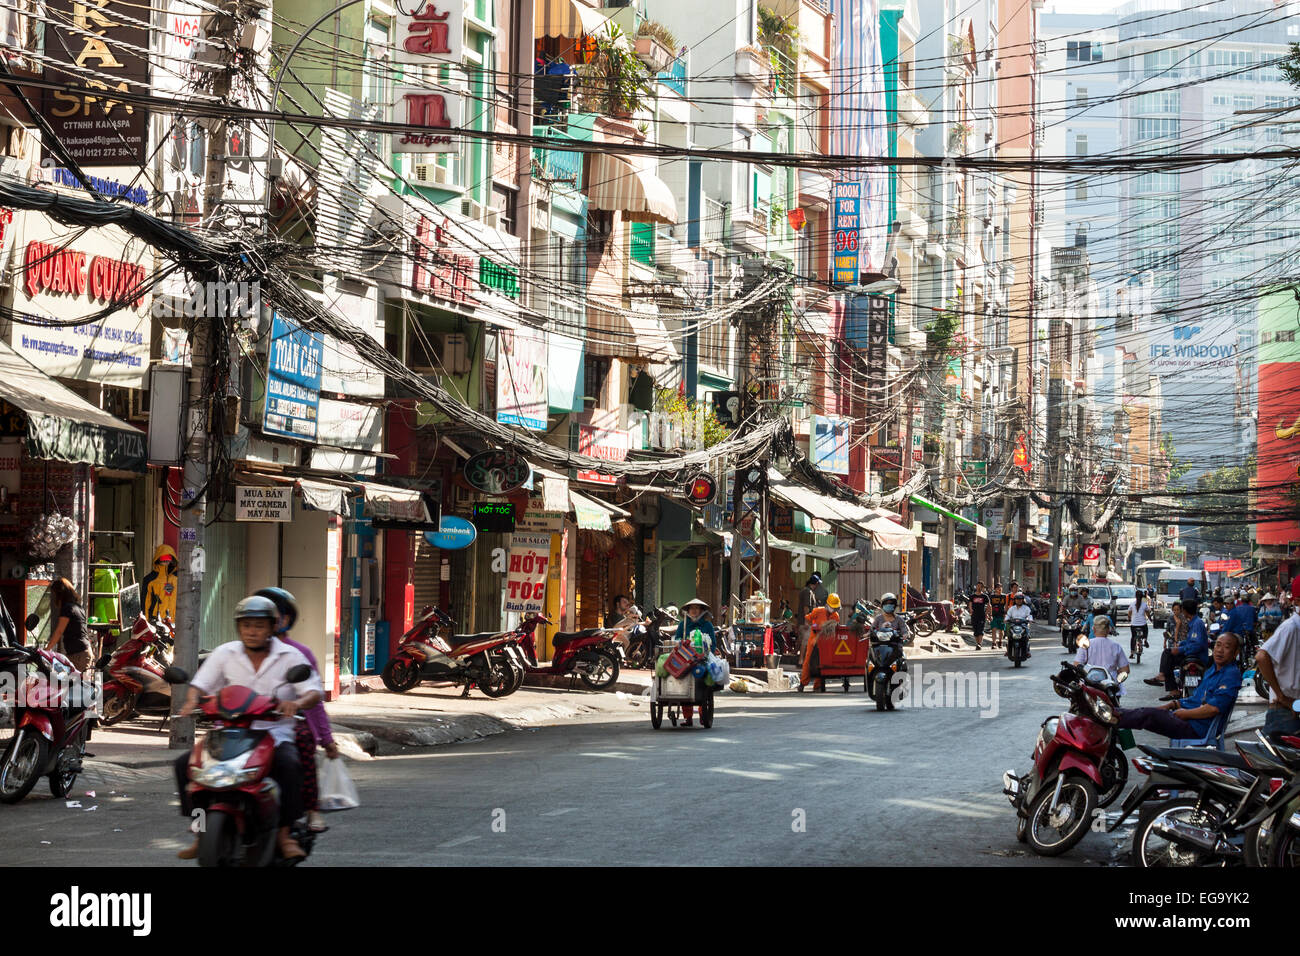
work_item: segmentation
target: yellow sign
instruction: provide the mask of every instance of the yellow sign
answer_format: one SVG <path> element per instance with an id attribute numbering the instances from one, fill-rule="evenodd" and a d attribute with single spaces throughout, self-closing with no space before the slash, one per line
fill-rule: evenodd
<path id="1" fill-rule="evenodd" d="M 849 647 L 846 639 L 841 639 L 835 651 L 835 656 L 853 656 L 853 652 Z"/>

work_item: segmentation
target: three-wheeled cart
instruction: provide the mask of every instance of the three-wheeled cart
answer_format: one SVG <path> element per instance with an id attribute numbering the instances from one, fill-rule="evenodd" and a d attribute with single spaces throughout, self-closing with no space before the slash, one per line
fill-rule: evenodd
<path id="1" fill-rule="evenodd" d="M 682 714 L 682 707 L 689 704 L 697 708 L 701 726 L 711 728 L 713 721 L 713 693 L 703 678 L 696 678 L 690 670 L 679 677 L 671 675 L 653 677 L 650 689 L 650 718 L 653 729 L 660 729 L 665 715 L 673 726 L 677 726 Z M 670 653 L 677 647 L 676 643 L 660 645 L 660 654 Z"/>
<path id="2" fill-rule="evenodd" d="M 865 691 L 869 691 L 866 682 L 866 665 L 870 644 L 868 634 L 859 632 L 856 628 L 840 625 L 833 634 L 823 633 L 817 637 L 818 675 L 824 679 L 839 677 L 843 678 L 843 690 L 848 693 L 851 677 L 863 678 Z"/>

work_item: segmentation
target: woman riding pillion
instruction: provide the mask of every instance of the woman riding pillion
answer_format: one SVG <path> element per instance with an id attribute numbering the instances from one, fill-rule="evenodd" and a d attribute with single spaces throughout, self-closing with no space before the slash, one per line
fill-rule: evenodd
<path id="1" fill-rule="evenodd" d="M 318 744 L 323 747 L 329 759 L 338 759 L 340 754 L 322 701 L 302 713 L 304 720 L 295 724 L 295 741 L 302 765 L 303 781 L 303 802 L 308 814 L 308 823 L 311 830 L 318 833 L 328 830 L 318 809 L 319 787 L 315 758 Z M 272 587 L 257 591 L 255 596 L 266 597 L 275 603 L 280 615 L 276 630 L 276 637 L 301 652 L 315 672 L 320 673 L 314 655 L 306 646 L 289 638 L 288 634 L 300 616 L 295 597 L 285 589 Z"/>
<path id="2" fill-rule="evenodd" d="M 319 677 L 314 671 L 309 679 L 293 685 L 284 680 L 293 667 L 308 664 L 302 653 L 274 636 L 281 615 L 275 603 L 266 597 L 250 596 L 237 603 L 234 615 L 238 638 L 216 648 L 194 676 L 178 716 L 193 715 L 202 696 L 215 694 L 231 684 L 245 686 L 255 693 L 277 698 L 276 714 L 288 719 L 320 702 L 323 694 Z M 267 730 L 276 744 L 269 773 L 280 787 L 281 799 L 277 846 L 282 857 L 289 861 L 301 860 L 306 854 L 290 834 L 290 825 L 302 815 L 302 775 L 300 757 L 294 743 L 294 729 L 288 720 L 253 721 L 252 730 Z M 182 816 L 191 817 L 193 807 L 188 793 L 190 752 L 177 757 L 174 766 Z M 199 855 L 199 840 L 177 854 L 182 859 L 194 859 Z"/>
<path id="3" fill-rule="evenodd" d="M 694 632 L 698 630 L 703 638 L 706 654 L 717 647 L 717 637 L 712 622 L 702 616 L 709 611 L 709 606 L 698 597 L 680 607 L 683 615 L 675 634 L 675 640 L 679 642 L 690 640 Z M 682 706 L 684 720 L 682 726 L 693 727 L 694 706 L 687 704 Z"/>

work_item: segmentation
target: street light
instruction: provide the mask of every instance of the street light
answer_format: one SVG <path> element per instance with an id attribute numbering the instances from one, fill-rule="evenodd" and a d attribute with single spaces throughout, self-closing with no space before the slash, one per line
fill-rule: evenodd
<path id="1" fill-rule="evenodd" d="M 845 286 L 845 291 L 859 295 L 889 295 L 901 290 L 901 282 L 895 278 L 886 278 L 864 285 L 857 284 Z"/>

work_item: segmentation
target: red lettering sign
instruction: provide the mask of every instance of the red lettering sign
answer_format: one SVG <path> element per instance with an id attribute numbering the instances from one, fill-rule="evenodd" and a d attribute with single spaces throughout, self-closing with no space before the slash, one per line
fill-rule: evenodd
<path id="1" fill-rule="evenodd" d="M 24 285 L 30 298 L 42 292 L 63 293 L 78 296 L 89 293 L 92 300 L 140 306 L 144 299 L 145 268 L 137 264 L 96 255 L 87 265 L 86 253 L 32 240 L 26 247 L 24 265 Z"/>
<path id="2" fill-rule="evenodd" d="M 403 41 L 403 47 L 407 52 L 424 55 L 448 54 L 452 52 L 449 43 L 450 36 L 447 21 L 449 14 L 446 12 L 439 14 L 432 3 L 426 3 L 425 7 L 415 15 L 408 29 L 408 34 Z"/>

